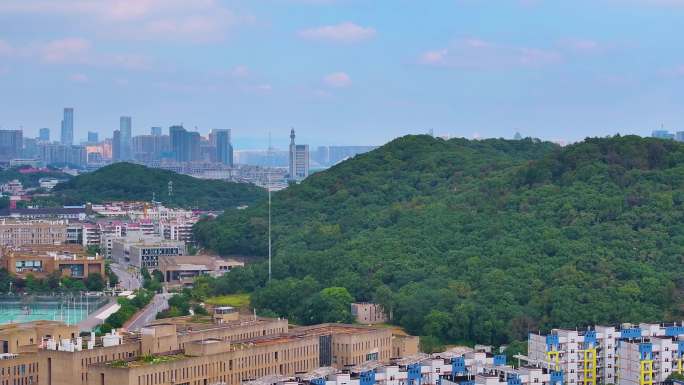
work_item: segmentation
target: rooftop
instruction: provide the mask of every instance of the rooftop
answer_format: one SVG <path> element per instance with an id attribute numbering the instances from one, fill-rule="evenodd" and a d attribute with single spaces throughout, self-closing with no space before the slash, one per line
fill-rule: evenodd
<path id="1" fill-rule="evenodd" d="M 106 363 L 103 365 L 115 368 L 132 368 L 158 364 L 176 361 L 187 357 L 184 353 L 176 353 L 175 354 L 159 355 L 149 355 L 141 356 L 131 360 L 117 360 Z"/>

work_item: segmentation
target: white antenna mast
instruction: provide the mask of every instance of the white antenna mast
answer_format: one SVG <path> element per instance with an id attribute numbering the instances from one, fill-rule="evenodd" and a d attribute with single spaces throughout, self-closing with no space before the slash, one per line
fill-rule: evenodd
<path id="1" fill-rule="evenodd" d="M 272 275 L 272 254 L 271 231 L 271 165 L 271 154 L 272 150 L 271 143 L 271 134 L 269 130 L 268 156 L 269 160 L 268 162 L 269 164 L 267 171 L 268 206 L 268 279 L 270 282 Z"/>

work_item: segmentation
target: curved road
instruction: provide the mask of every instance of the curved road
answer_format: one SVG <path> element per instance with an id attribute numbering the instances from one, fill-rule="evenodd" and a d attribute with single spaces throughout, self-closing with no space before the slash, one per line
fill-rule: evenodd
<path id="1" fill-rule="evenodd" d="M 169 293 L 163 293 L 161 294 L 156 294 L 148 305 L 144 309 L 143 311 L 135 315 L 131 322 L 128 325 L 127 329 L 130 331 L 136 331 L 155 319 L 158 312 L 168 309 L 168 299 L 173 295 Z"/>

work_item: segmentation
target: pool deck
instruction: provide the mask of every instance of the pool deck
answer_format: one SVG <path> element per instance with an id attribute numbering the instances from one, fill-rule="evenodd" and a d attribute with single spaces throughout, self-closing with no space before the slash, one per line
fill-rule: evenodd
<path id="1" fill-rule="evenodd" d="M 113 297 L 109 299 L 109 302 L 96 311 L 92 313 L 85 319 L 78 323 L 78 325 L 81 331 L 91 331 L 95 327 L 103 323 L 106 318 L 120 308 L 120 306 L 117 302 L 117 297 Z"/>

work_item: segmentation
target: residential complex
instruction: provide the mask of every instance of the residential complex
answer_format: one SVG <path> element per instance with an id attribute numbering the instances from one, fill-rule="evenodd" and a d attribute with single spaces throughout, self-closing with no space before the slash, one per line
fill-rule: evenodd
<path id="1" fill-rule="evenodd" d="M 620 327 L 606 326 L 598 326 L 581 331 L 575 330 L 554 329 L 548 335 L 530 334 L 528 346 L 529 358 L 532 362 L 545 363 L 555 370 L 562 372 L 566 384 L 591 385 L 651 385 L 663 383 L 672 373 L 684 373 L 684 324 L 651 324 L 643 323 L 638 325 L 624 324 Z"/>

